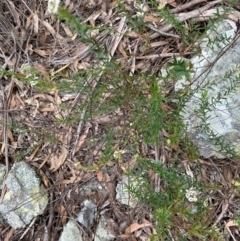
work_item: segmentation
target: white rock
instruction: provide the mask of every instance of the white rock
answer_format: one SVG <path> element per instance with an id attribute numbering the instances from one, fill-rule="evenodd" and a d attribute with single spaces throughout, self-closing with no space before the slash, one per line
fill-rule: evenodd
<path id="1" fill-rule="evenodd" d="M 31 167 L 31 166 L 24 162 L 19 162 L 14 164 L 7 176 L 5 183 L 7 187 L 7 192 L 4 197 L 2 204 L 0 206 L 0 213 L 7 223 L 15 229 L 24 227 L 31 222 L 33 218 L 39 215 L 43 214 L 45 208 L 48 202 L 48 197 L 47 192 L 43 185 L 41 185 L 40 179 L 36 175 L 35 171 Z"/>
<path id="2" fill-rule="evenodd" d="M 64 228 L 60 238 L 59 241 L 82 241 L 83 239 L 82 240 L 82 235 L 80 231 L 76 222 L 72 220 L 69 220 L 65 227 Z"/>
<path id="3" fill-rule="evenodd" d="M 190 77 L 194 82 L 192 83 L 191 88 L 194 92 L 187 102 L 185 107 L 181 114 L 185 124 L 186 124 L 186 130 L 190 137 L 197 146 L 201 156 L 207 158 L 211 156 L 215 156 L 219 158 L 224 158 L 226 154 L 220 151 L 220 146 L 215 144 L 210 137 L 209 133 L 199 130 L 199 128 L 203 123 L 198 115 L 201 103 L 200 99 L 205 90 L 206 91 L 210 109 L 207 113 L 208 117 L 209 117 L 206 122 L 210 128 L 211 132 L 226 143 L 230 145 L 236 152 L 240 153 L 240 79 L 240 66 L 240 38 L 222 55 L 209 71 L 205 72 L 214 61 L 222 49 L 226 48 L 234 37 L 237 28 L 235 22 L 228 20 L 224 20 L 216 24 L 216 29 L 212 29 L 207 31 L 208 38 L 200 40 L 201 42 L 200 46 L 202 51 L 200 56 L 194 56 L 191 60 L 195 73 Z M 175 88 L 176 91 L 184 88 L 190 83 L 185 79 L 181 79 L 176 83 Z M 226 92 L 228 88 L 237 83 L 233 92 L 228 93 Z M 227 76 L 228 72 L 232 70 L 234 71 L 231 76 Z"/>
<path id="4" fill-rule="evenodd" d="M 134 185 L 136 181 L 135 180 L 125 176 L 124 175 L 122 181 L 119 181 L 116 187 L 116 200 L 117 200 L 122 204 L 128 205 L 133 208 L 137 206 L 138 202 L 138 200 L 132 196 L 130 192 L 128 191 L 126 186 L 130 184 L 129 183 L 132 185 Z"/>
<path id="5" fill-rule="evenodd" d="M 102 216 L 99 221 L 99 223 L 96 230 L 94 241 L 112 241 L 115 237 L 116 236 L 112 234 L 108 228 L 107 222 L 104 216 Z"/>

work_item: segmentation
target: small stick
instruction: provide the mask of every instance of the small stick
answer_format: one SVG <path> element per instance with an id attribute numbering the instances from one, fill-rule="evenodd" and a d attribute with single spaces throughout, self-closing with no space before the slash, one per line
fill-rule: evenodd
<path id="1" fill-rule="evenodd" d="M 0 109 L 0 112 L 7 112 L 8 113 L 12 112 L 25 111 L 22 109 L 10 109 L 6 110 Z"/>
<path id="2" fill-rule="evenodd" d="M 177 16 L 175 17 L 179 20 L 178 21 L 182 22 L 192 18 L 195 18 L 202 15 L 203 13 L 204 12 L 213 6 L 222 2 L 222 0 L 216 0 L 196 10 L 190 11 L 192 12 L 185 13 L 181 13 Z M 167 32 L 174 27 L 172 24 L 168 24 L 163 27 L 164 28 L 158 29 L 162 32 Z M 154 39 L 162 35 L 159 33 L 155 33 L 151 35 L 150 34 L 150 39 Z"/>
<path id="3" fill-rule="evenodd" d="M 179 40 L 180 37 L 181 36 L 169 33 L 164 32 L 156 28 L 150 24 L 146 26 L 150 27 L 149 28 L 163 36 L 170 37 L 178 38 Z"/>
<path id="4" fill-rule="evenodd" d="M 234 194 L 232 194 L 228 200 L 226 198 L 223 202 L 222 207 L 222 211 L 217 218 L 213 225 L 214 228 L 219 222 L 220 222 L 224 215 L 227 211 L 229 206 L 229 204 L 234 197 Z"/>
<path id="5" fill-rule="evenodd" d="M 192 7 L 195 5 L 199 4 L 203 2 L 206 2 L 206 0 L 192 0 L 192 1 L 179 6 L 176 8 L 172 10 L 171 9 L 171 13 L 177 13 Z"/>
<path id="6" fill-rule="evenodd" d="M 144 59 L 159 58 L 163 58 L 176 56 L 189 55 L 194 53 L 192 52 L 187 52 L 182 54 L 178 53 L 168 53 L 158 54 L 154 54 L 145 56 L 141 56 L 135 58 L 137 59 Z"/>

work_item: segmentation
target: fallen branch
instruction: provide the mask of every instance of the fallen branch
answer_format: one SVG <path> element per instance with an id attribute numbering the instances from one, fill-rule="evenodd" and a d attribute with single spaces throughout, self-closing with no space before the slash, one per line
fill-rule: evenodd
<path id="1" fill-rule="evenodd" d="M 179 6 L 176 8 L 172 10 L 171 9 L 171 13 L 177 13 L 192 7 L 195 5 L 199 4 L 203 2 L 206 2 L 206 0 L 192 0 L 192 1 Z"/>
<path id="2" fill-rule="evenodd" d="M 184 13 L 180 13 L 177 17 L 176 15 L 176 19 L 181 22 L 185 21 L 189 19 L 196 18 L 200 16 L 207 10 L 213 6 L 222 2 L 222 0 L 216 0 L 196 10 L 190 11 L 192 12 Z M 163 27 L 158 30 L 165 33 L 166 33 L 174 27 L 172 24 L 168 24 Z M 150 34 L 150 39 L 154 39 L 162 35 L 159 33 L 155 33 L 151 35 Z"/>
<path id="3" fill-rule="evenodd" d="M 136 57 L 136 59 L 145 59 L 160 58 L 172 57 L 176 56 L 189 55 L 193 54 L 193 52 L 187 52 L 182 54 L 178 53 L 167 53 L 159 54 L 155 54 L 144 56 Z"/>

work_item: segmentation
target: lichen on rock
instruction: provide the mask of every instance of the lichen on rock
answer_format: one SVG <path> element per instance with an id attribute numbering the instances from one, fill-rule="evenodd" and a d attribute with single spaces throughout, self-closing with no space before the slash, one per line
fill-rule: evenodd
<path id="1" fill-rule="evenodd" d="M 45 188 L 41 183 L 39 177 L 37 177 L 36 173 L 30 165 L 22 161 L 14 164 L 7 176 L 5 183 L 7 187 L 7 191 L 4 197 L 3 201 L 0 205 L 0 214 L 4 219 L 7 223 L 15 229 L 22 228 L 31 222 L 33 218 L 39 215 L 43 214 L 45 208 L 48 202 L 48 196 L 47 192 Z"/>
<path id="2" fill-rule="evenodd" d="M 206 158 L 213 156 L 220 158 L 224 158 L 228 155 L 224 148 L 228 146 L 227 150 L 231 149 L 240 154 L 240 124 L 239 126 L 240 115 L 240 38 L 236 38 L 234 43 L 232 42 L 235 37 L 237 28 L 235 22 L 228 20 L 224 20 L 216 23 L 214 27 L 209 29 L 206 33 L 206 38 L 199 39 L 201 53 L 195 56 L 190 60 L 193 67 L 194 72 L 191 77 L 192 82 L 189 86 L 189 81 L 183 78 L 176 83 L 175 90 L 178 91 L 188 87 L 192 92 L 191 96 L 187 101 L 181 115 L 186 126 L 186 130 L 189 136 L 199 149 L 200 155 Z M 205 121 L 202 115 L 205 103 Z M 205 101 L 203 104 L 203 96 L 205 96 Z"/>

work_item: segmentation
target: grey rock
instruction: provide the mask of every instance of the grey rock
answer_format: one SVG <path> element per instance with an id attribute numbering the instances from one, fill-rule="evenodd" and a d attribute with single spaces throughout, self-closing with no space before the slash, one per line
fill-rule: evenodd
<path id="1" fill-rule="evenodd" d="M 19 162 L 14 164 L 7 176 L 5 183 L 7 187 L 7 191 L 5 195 L 2 203 L 0 206 L 0 213 L 7 223 L 15 229 L 24 227 L 31 222 L 33 218 L 39 215 L 43 214 L 45 208 L 48 202 L 48 197 L 47 192 L 43 185 L 41 185 L 40 180 L 36 175 L 35 171 L 28 164 L 24 162 Z"/>
<path id="2" fill-rule="evenodd" d="M 69 220 L 65 227 L 64 228 L 64 229 L 59 240 L 60 241 L 82 241 L 83 239 L 82 240 L 82 235 L 80 231 L 76 222 L 72 220 Z"/>
<path id="3" fill-rule="evenodd" d="M 94 241 L 112 241 L 115 237 L 108 228 L 107 222 L 104 216 L 102 216 L 99 221 L 99 223 L 96 230 Z"/>
<path id="4" fill-rule="evenodd" d="M 89 228 L 93 226 L 95 219 L 95 214 L 97 210 L 97 206 L 92 200 L 88 200 L 88 199 L 83 202 L 83 207 L 80 212 L 77 219 L 78 219 L 78 221 L 86 227 Z"/>
<path id="5" fill-rule="evenodd" d="M 136 182 L 133 178 L 130 178 L 126 176 L 123 176 L 123 179 L 120 181 L 118 183 L 116 187 L 116 200 L 117 200 L 122 204 L 128 205 L 133 208 L 137 206 L 138 202 L 138 200 L 132 196 L 130 192 L 127 190 L 127 186 L 130 182 L 133 187 Z"/>
<path id="6" fill-rule="evenodd" d="M 223 20 L 215 25 L 215 29 L 208 30 L 206 34 L 207 38 L 200 39 L 201 55 L 192 57 L 191 62 L 195 71 L 190 78 L 194 81 L 191 86 L 193 92 L 181 114 L 186 127 L 186 131 L 198 148 L 201 156 L 206 158 L 213 156 L 220 158 L 227 157 L 220 147 L 214 143 L 209 133 L 213 133 L 219 139 L 231 147 L 238 153 L 240 153 L 240 123 L 239 125 L 240 116 L 240 37 L 228 50 L 227 48 L 234 37 L 237 29 L 236 25 L 233 21 L 227 20 Z M 210 129 L 207 133 L 205 130 L 198 127 L 204 126 L 199 114 L 203 92 L 207 93 L 207 100 L 210 108 L 207 112 L 208 118 L 206 122 Z M 189 84 L 187 80 L 183 78 L 176 83 L 175 90 L 179 91 Z M 214 60 L 219 56 L 220 52 L 226 50 L 226 51 L 209 70 L 209 64 L 214 63 Z M 231 75 L 228 74 L 232 71 Z M 231 91 L 227 91 L 231 88 Z"/>

